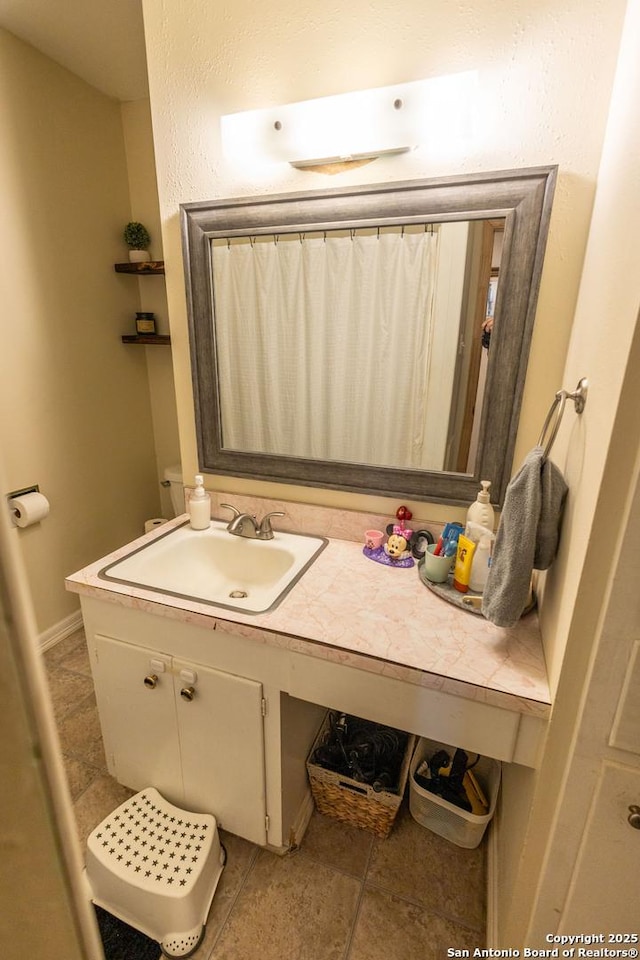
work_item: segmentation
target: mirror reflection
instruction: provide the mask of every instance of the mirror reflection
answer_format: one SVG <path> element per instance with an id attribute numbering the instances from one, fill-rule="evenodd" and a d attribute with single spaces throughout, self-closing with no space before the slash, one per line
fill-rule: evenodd
<path id="1" fill-rule="evenodd" d="M 230 450 L 389 467 L 404 465 L 412 469 L 474 471 L 491 324 L 495 306 L 504 220 L 461 221 L 212 240 L 212 282 L 223 447 Z"/>
<path id="2" fill-rule="evenodd" d="M 494 503 L 500 505 L 509 480 L 557 168 L 538 168 L 183 204 L 181 210 L 200 472 L 458 504 L 473 501 L 480 480 L 490 480 Z"/>

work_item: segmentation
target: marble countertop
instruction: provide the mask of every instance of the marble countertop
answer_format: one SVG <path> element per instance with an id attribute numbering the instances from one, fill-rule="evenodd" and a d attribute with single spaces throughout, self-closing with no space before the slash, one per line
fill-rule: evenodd
<path id="1" fill-rule="evenodd" d="M 268 613 L 250 615 L 158 593 L 150 590 L 98 579 L 99 570 L 185 521 L 182 515 L 66 578 L 66 587 L 70 591 L 206 627 L 220 629 L 272 645 L 359 668 L 445 692 L 542 718 L 550 714 L 550 696 L 537 615 L 531 612 L 511 629 L 498 628 L 479 616 L 458 608 L 437 596 L 421 582 L 416 568 L 393 568 L 368 560 L 358 542 L 330 538 L 328 545 L 280 604 Z"/>

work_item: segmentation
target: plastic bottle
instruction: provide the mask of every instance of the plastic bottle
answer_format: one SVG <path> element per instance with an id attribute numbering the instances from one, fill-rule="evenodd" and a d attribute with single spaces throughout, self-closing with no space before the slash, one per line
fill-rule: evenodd
<path id="1" fill-rule="evenodd" d="M 467 511 L 465 532 L 468 536 L 468 524 L 472 522 L 484 527 L 493 532 L 495 523 L 494 512 L 490 502 L 490 496 L 489 492 L 490 482 L 485 480 L 481 482 L 482 488 L 477 495 L 476 501 L 473 502 Z"/>
<path id="2" fill-rule="evenodd" d="M 188 510 L 190 517 L 190 527 L 197 530 L 202 530 L 206 529 L 210 526 L 211 510 L 211 502 L 210 495 L 204 490 L 204 479 L 202 475 L 195 475 L 195 488 L 188 502 Z"/>
<path id="3" fill-rule="evenodd" d="M 453 587 L 460 592 L 465 593 L 469 591 L 469 579 L 471 572 L 473 560 L 476 548 L 476 544 L 461 533 L 458 539 L 458 546 L 454 571 Z"/>
<path id="4" fill-rule="evenodd" d="M 480 539 L 473 557 L 469 585 L 469 589 L 475 593 L 482 593 L 485 587 L 489 571 L 489 565 L 491 554 L 491 540 L 489 536 L 483 535 Z"/>

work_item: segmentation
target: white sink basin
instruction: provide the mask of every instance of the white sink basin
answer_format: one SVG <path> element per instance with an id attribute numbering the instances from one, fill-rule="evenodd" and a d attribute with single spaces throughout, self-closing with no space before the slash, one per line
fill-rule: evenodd
<path id="1" fill-rule="evenodd" d="M 276 606 L 308 568 L 329 541 L 323 538 L 275 531 L 273 540 L 255 540 L 231 535 L 223 522 L 212 521 L 210 529 L 195 531 L 187 523 L 172 530 L 102 569 L 98 576 L 104 580 L 138 586 L 158 592 L 248 613 L 264 612 Z"/>

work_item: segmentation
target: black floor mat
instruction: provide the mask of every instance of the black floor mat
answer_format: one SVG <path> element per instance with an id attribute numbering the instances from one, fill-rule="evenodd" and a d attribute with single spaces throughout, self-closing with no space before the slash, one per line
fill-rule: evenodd
<path id="1" fill-rule="evenodd" d="M 159 944 L 99 907 L 94 906 L 96 914 L 106 960 L 158 960 L 162 955 Z"/>

